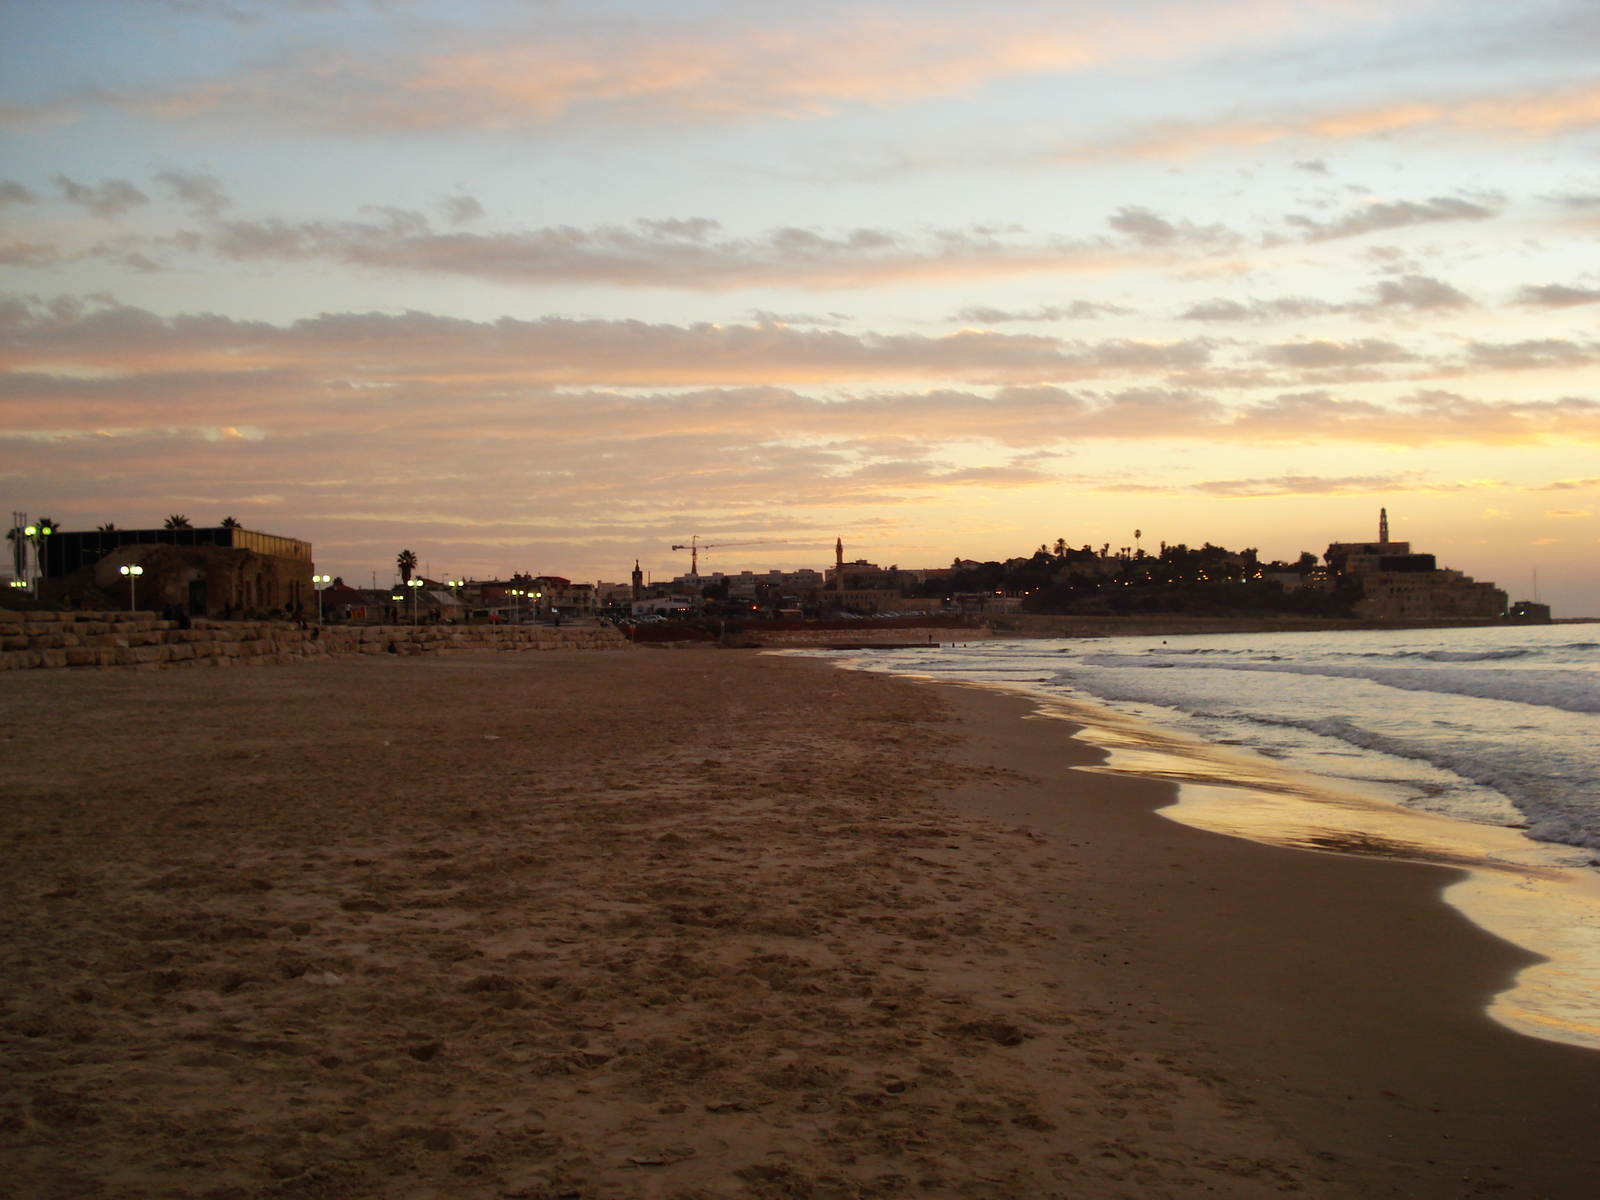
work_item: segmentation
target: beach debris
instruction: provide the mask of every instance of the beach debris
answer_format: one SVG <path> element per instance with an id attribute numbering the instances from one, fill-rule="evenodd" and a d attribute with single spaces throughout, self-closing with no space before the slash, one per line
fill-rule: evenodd
<path id="1" fill-rule="evenodd" d="M 483 735 L 483 740 L 500 740 L 500 735 Z"/>
<path id="2" fill-rule="evenodd" d="M 324 971 L 319 974 L 310 972 L 306 977 L 312 982 L 329 987 L 341 986 L 344 981 L 342 977 L 331 971 Z"/>

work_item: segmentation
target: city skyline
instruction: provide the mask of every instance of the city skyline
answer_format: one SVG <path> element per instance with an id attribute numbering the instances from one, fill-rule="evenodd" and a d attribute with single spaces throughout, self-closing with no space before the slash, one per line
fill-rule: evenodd
<path id="1" fill-rule="evenodd" d="M 658 579 L 687 569 L 679 541 L 778 543 L 701 558 L 701 572 L 818 566 L 841 534 L 852 557 L 916 567 L 1024 555 L 1045 544 L 1218 543 L 1278 560 L 1370 534 L 1386 505 L 1395 535 L 1522 600 L 1538 592 L 1561 615 L 1600 615 L 1599 334 L 1600 88 L 1592 81 L 1600 14 L 1576 1 L 1387 0 L 1015 3 L 992 13 L 946 3 L 818 4 L 801 13 L 761 5 L 290 0 L 188 0 L 162 5 L 17 0 L 0 17 L 0 333 L 5 481 L 13 507 L 75 527 L 150 525 L 172 512 L 307 539 L 327 573 L 364 580 L 405 547 L 459 576 L 530 572 L 621 580 L 636 557 Z"/>

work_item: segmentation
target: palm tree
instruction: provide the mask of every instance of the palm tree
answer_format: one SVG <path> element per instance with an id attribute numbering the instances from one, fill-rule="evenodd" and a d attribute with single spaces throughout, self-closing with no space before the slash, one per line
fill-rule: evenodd
<path id="1" fill-rule="evenodd" d="M 397 558 L 397 566 L 401 575 L 403 583 L 409 583 L 418 562 L 417 556 L 408 549 L 401 551 Z"/>
<path id="2" fill-rule="evenodd" d="M 230 515 L 224 517 L 220 523 L 220 528 L 231 529 L 241 529 L 242 525 L 237 519 Z"/>
<path id="3" fill-rule="evenodd" d="M 187 516 L 180 514 L 174 514 L 167 517 L 164 523 L 164 528 L 169 530 L 182 529 L 188 529 L 192 528 L 192 524 Z"/>
<path id="4" fill-rule="evenodd" d="M 97 531 L 103 533 L 116 531 L 116 527 L 113 522 L 108 522 L 101 525 L 97 526 Z"/>

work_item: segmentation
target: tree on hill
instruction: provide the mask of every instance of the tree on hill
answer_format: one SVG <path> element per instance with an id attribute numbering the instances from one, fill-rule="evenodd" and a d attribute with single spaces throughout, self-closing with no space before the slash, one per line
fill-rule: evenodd
<path id="1" fill-rule="evenodd" d="M 231 529 L 241 529 L 242 525 L 237 519 L 230 515 L 223 518 L 220 523 L 220 528 Z"/>
<path id="2" fill-rule="evenodd" d="M 418 564 L 418 559 L 414 552 L 404 549 L 397 557 L 397 566 L 403 582 L 408 584 Z"/>
<path id="3" fill-rule="evenodd" d="M 164 528 L 169 530 L 180 529 L 189 529 L 193 527 L 190 520 L 186 515 L 178 514 L 168 515 L 164 523 Z"/>
<path id="4" fill-rule="evenodd" d="M 97 526 L 97 531 L 103 533 L 116 531 L 116 527 L 114 523 L 108 522 L 101 525 Z"/>

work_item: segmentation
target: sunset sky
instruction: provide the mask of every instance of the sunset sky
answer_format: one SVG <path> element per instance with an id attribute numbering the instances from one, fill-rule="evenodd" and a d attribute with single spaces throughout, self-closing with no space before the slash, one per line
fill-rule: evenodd
<path id="1" fill-rule="evenodd" d="M 840 534 L 849 555 L 909 568 L 1026 554 L 1041 543 L 1215 542 L 1280 558 L 1375 534 L 1381 505 L 1396 537 L 1522 599 L 1538 593 L 1562 615 L 1600 615 L 1600 14 L 1594 0 L 1010 0 L 1004 4 L 383 0 L 0 0 L 0 475 L 11 507 L 73 527 L 154 525 L 173 512 L 312 540 L 321 571 L 387 584 L 402 546 L 440 577 L 528 571 L 621 581 L 637 557 L 657 578 L 688 569 L 674 541 L 772 543 L 709 552 L 701 571 L 825 565 Z"/>

